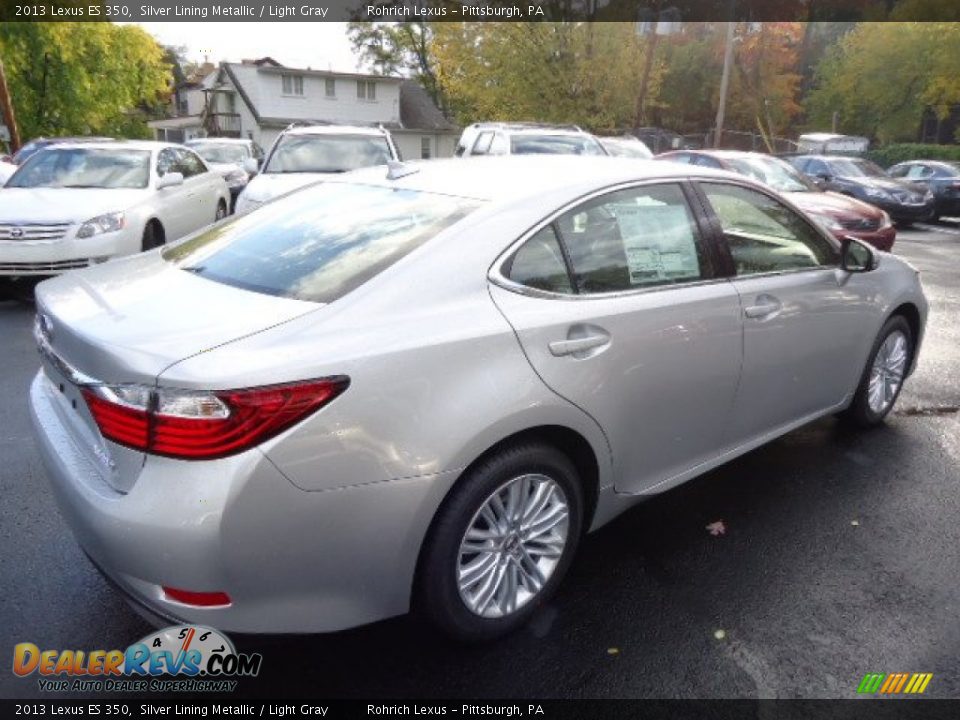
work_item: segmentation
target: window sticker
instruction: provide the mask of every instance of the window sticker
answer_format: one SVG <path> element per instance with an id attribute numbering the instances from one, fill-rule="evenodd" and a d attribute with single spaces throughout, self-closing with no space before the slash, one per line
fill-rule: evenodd
<path id="1" fill-rule="evenodd" d="M 623 241 L 631 284 L 637 285 L 699 277 L 700 271 L 693 235 L 685 208 L 678 206 L 647 204 L 626 203 L 609 206 L 615 215 Z"/>

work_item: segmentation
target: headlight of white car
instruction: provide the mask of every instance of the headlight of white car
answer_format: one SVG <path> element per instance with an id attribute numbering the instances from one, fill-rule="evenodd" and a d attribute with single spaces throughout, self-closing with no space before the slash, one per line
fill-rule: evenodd
<path id="1" fill-rule="evenodd" d="M 239 187 L 245 185 L 248 181 L 248 174 L 242 170 L 238 169 L 228 173 L 228 174 L 223 177 L 229 188 Z"/>
<path id="2" fill-rule="evenodd" d="M 76 237 L 82 239 L 92 237 L 96 235 L 119 231 L 125 226 L 125 217 L 123 212 L 115 212 L 101 215 L 88 220 L 82 224 L 77 233 Z"/>

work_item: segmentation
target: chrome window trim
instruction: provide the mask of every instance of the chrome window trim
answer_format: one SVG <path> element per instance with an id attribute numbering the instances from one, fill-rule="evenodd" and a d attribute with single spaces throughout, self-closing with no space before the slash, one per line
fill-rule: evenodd
<path id="1" fill-rule="evenodd" d="M 613 298 L 715 284 L 729 281 L 730 277 L 715 277 L 685 282 L 654 285 L 632 289 L 593 293 L 557 293 L 527 286 L 512 280 L 503 273 L 503 267 L 525 242 L 568 211 L 595 198 L 623 190 L 653 185 L 675 185 L 683 192 L 683 186 L 692 179 L 685 176 L 667 176 L 613 184 L 581 196 L 569 202 L 540 221 L 514 241 L 495 259 L 488 271 L 488 281 L 506 290 L 528 296 L 546 299 L 579 300 L 589 300 Z M 685 204 L 690 215 L 697 237 L 704 251 L 708 251 L 711 240 L 700 231 L 695 208 L 691 207 L 687 194 L 683 193 Z M 570 277 L 572 284 L 576 280 Z"/>

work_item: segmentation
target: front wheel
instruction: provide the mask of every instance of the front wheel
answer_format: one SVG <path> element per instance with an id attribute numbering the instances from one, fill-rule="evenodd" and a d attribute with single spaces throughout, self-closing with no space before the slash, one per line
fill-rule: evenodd
<path id="1" fill-rule="evenodd" d="M 417 604 L 431 622 L 453 638 L 469 641 L 491 640 L 518 628 L 553 594 L 569 567 L 580 536 L 582 524 L 582 491 L 575 467 L 564 453 L 549 445 L 530 443 L 509 447 L 486 460 L 463 476 L 441 508 L 425 545 L 418 573 Z"/>
<path id="2" fill-rule="evenodd" d="M 899 395 L 912 358 L 914 339 L 909 325 L 903 316 L 895 315 L 886 322 L 874 343 L 870 357 L 851 405 L 840 417 L 860 427 L 870 427 L 880 424 L 892 409 Z"/>

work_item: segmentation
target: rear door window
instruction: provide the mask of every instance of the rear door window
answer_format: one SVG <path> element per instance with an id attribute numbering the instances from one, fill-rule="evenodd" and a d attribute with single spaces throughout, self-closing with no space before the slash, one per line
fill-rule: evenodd
<path id="1" fill-rule="evenodd" d="M 577 291 L 583 294 L 625 291 L 701 280 L 708 275 L 706 257 L 696 225 L 680 185 L 664 184 L 619 190 L 590 200 L 561 216 L 555 224 L 569 256 Z"/>
<path id="2" fill-rule="evenodd" d="M 328 182 L 281 198 L 252 213 L 221 224 L 165 250 L 164 258 L 186 271 L 208 279 L 255 292 L 322 303 L 332 302 L 371 279 L 448 227 L 459 221 L 479 206 L 481 201 L 409 190 Z"/>

